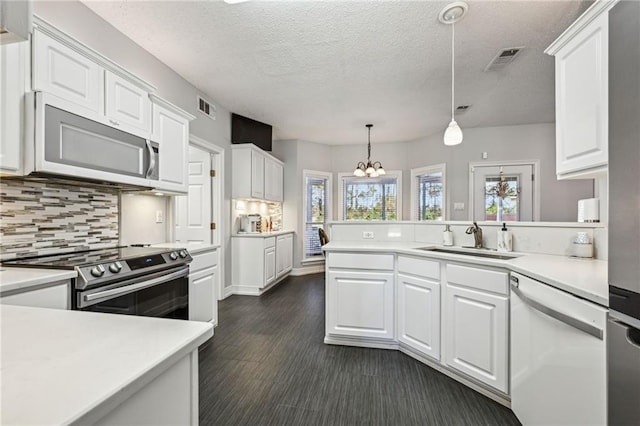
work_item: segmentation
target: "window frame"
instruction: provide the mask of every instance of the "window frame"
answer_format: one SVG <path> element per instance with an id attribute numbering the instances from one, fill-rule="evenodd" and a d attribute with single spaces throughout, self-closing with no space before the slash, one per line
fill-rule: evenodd
<path id="1" fill-rule="evenodd" d="M 446 163 L 441 163 L 437 164 L 431 165 L 411 169 L 411 179 L 410 183 L 411 197 L 411 221 L 420 221 L 417 216 L 418 200 L 418 187 L 417 178 L 422 175 L 429 173 L 440 172 L 442 173 L 442 183 L 443 187 L 442 200 L 442 221 L 449 220 L 448 197 L 448 193 L 449 189 L 447 183 Z M 435 221 L 425 221 L 420 222 L 437 222 Z"/>
<path id="2" fill-rule="evenodd" d="M 396 214 L 397 220 L 374 221 L 377 222 L 393 222 L 402 221 L 403 219 L 402 212 L 403 214 L 402 202 L 403 198 L 402 187 L 402 177 L 403 173 L 402 170 L 393 170 L 385 172 L 384 178 L 389 177 L 396 178 L 397 192 L 396 208 L 397 208 Z M 345 193 L 344 188 L 344 182 L 346 178 L 356 178 L 352 172 L 345 172 L 343 173 L 338 173 L 338 217 L 340 221 L 346 221 L 344 213 L 344 208 L 345 204 L 344 197 Z M 365 220 L 347 220 L 350 222 L 372 222 Z M 365 178 L 357 178 L 360 179 L 367 179 Z"/>
<path id="3" fill-rule="evenodd" d="M 303 200 L 302 213 L 302 224 L 301 264 L 309 263 L 320 262 L 324 261 L 324 256 L 307 256 L 306 248 L 307 236 L 307 207 L 308 203 L 307 180 L 309 178 L 326 179 L 326 200 L 324 220 L 324 228 L 327 232 L 328 224 L 331 220 L 333 207 L 333 174 L 330 172 L 326 172 L 304 169 L 302 175 Z"/>

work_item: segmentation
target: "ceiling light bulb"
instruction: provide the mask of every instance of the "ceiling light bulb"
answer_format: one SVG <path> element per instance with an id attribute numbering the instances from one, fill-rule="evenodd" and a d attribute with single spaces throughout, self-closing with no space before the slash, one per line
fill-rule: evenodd
<path id="1" fill-rule="evenodd" d="M 386 175 L 386 172 L 383 167 L 379 167 L 376 171 L 378 175 Z"/>
<path id="2" fill-rule="evenodd" d="M 359 177 L 363 177 L 365 176 L 365 172 L 360 168 L 356 168 L 354 171 L 353 175 Z"/>
<path id="3" fill-rule="evenodd" d="M 366 170 L 365 171 L 366 174 L 370 176 L 375 173 L 375 170 L 372 166 L 368 166 Z"/>
<path id="4" fill-rule="evenodd" d="M 456 145 L 460 144 L 463 139 L 463 135 L 461 129 L 458 125 L 455 120 L 452 119 L 445 131 L 444 138 L 444 144 L 449 146 Z"/>

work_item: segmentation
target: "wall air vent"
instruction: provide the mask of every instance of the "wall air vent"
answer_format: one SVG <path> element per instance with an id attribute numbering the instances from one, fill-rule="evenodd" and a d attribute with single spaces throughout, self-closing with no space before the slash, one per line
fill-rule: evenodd
<path id="1" fill-rule="evenodd" d="M 469 110 L 471 106 L 472 105 L 458 105 L 455 110 L 455 114 L 460 114 L 465 112 Z"/>
<path id="2" fill-rule="evenodd" d="M 497 54 L 490 62 L 485 69 L 485 71 L 489 71 L 502 69 L 507 65 L 514 61 L 515 59 L 525 47 L 512 47 L 510 48 L 505 48 L 500 50 Z"/>
<path id="3" fill-rule="evenodd" d="M 199 96 L 197 97 L 198 105 L 198 110 L 205 115 L 214 120 L 216 119 L 216 107 L 209 102 L 203 99 L 203 98 Z"/>

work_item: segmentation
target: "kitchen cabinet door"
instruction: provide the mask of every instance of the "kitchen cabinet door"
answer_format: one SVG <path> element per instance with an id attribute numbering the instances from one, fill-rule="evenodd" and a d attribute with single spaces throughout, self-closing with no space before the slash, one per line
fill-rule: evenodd
<path id="1" fill-rule="evenodd" d="M 281 202 L 283 201 L 283 166 L 270 158 L 265 158 L 264 163 L 264 173 L 265 179 L 264 186 L 265 184 L 264 195 L 265 199 L 270 201 Z"/>
<path id="2" fill-rule="evenodd" d="M 258 152 L 251 150 L 251 197 L 258 199 L 265 199 L 265 158 Z"/>
<path id="3" fill-rule="evenodd" d="M 153 114 L 153 126 L 152 141 L 159 143 L 159 179 L 156 185 L 157 189 L 186 194 L 188 191 L 188 179 L 187 175 L 188 155 L 189 120 L 183 116 L 161 105 L 154 103 L 152 108 Z"/>
<path id="4" fill-rule="evenodd" d="M 4 174 L 22 174 L 22 147 L 24 139 L 24 125 L 25 97 L 29 49 L 27 42 L 20 42 L 0 46 L 0 91 L 1 95 L 0 100 L 0 172 Z"/>
<path id="5" fill-rule="evenodd" d="M 33 38 L 34 52 L 33 89 L 51 93 L 92 111 L 97 114 L 102 114 L 103 84 L 103 69 L 90 59 L 67 46 L 53 39 L 39 30 L 35 30 Z"/>
<path id="6" fill-rule="evenodd" d="M 419 352 L 438 360 L 440 359 L 440 286 L 438 282 L 404 274 L 398 274 L 396 282 L 397 296 L 397 334 L 398 340 Z"/>
<path id="7" fill-rule="evenodd" d="M 504 393 L 508 393 L 508 297 L 463 287 L 447 284 L 445 288 L 444 306 L 445 312 L 444 319 L 445 323 L 443 337 L 445 341 L 444 361 L 447 366 L 476 379 Z"/>
<path id="8" fill-rule="evenodd" d="M 105 113 L 108 123 L 116 128 L 130 132 L 142 137 L 148 137 L 151 130 L 151 103 L 148 92 L 109 71 L 105 71 Z"/>
<path id="9" fill-rule="evenodd" d="M 278 236 L 276 240 L 277 277 L 284 275 L 292 269 L 293 258 L 293 238 L 292 234 L 287 234 Z"/>
<path id="10" fill-rule="evenodd" d="M 588 172 L 601 170 L 605 172 L 608 161 L 608 13 L 603 13 L 576 34 L 555 54 L 556 68 L 556 169 L 558 178 L 581 177 L 594 177 Z"/>
<path id="11" fill-rule="evenodd" d="M 264 254 L 264 285 L 265 287 L 269 285 L 275 281 L 276 277 L 276 247 L 270 247 L 265 249 Z"/>
<path id="12" fill-rule="evenodd" d="M 189 274 L 189 320 L 210 322 L 214 319 L 214 311 L 217 311 L 216 284 L 218 265 L 193 273 Z"/>
<path id="13" fill-rule="evenodd" d="M 327 335 L 365 337 L 392 340 L 394 336 L 394 281 L 392 272 L 372 272 L 341 270 L 330 270 L 327 279 L 327 294 L 326 331 Z"/>

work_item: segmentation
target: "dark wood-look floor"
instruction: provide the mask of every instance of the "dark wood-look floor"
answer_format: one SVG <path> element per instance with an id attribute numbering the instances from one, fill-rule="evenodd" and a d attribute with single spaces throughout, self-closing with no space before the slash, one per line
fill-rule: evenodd
<path id="1" fill-rule="evenodd" d="M 411 358 L 397 351 L 327 345 L 323 344 L 325 297 L 324 274 L 290 277 L 262 297 L 232 296 L 219 303 L 219 324 L 212 339 L 200 348 L 200 425 L 489 425 L 487 424 L 518 425 L 518 421 L 510 410 Z"/>

